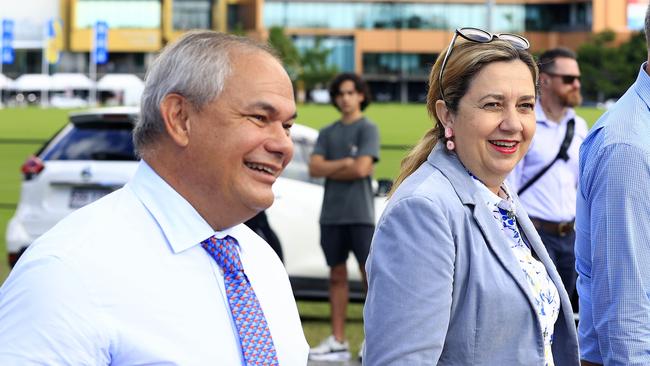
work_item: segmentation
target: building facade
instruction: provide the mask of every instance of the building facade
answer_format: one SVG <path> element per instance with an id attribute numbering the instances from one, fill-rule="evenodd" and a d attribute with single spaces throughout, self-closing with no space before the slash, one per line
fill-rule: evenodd
<path id="1" fill-rule="evenodd" d="M 629 12 L 644 12 L 647 1 L 621 0 L 617 1 L 597 0 L 493 0 L 490 6 L 486 0 L 385 0 L 311 1 L 266 0 L 264 6 L 264 27 L 281 26 L 293 37 L 299 47 L 310 47 L 318 36 L 332 51 L 330 60 L 342 70 L 359 72 L 369 81 L 377 100 L 398 100 L 404 102 L 425 101 L 427 74 L 438 54 L 447 46 L 456 28 L 473 27 L 499 32 L 520 33 L 530 40 L 532 51 L 537 52 L 560 45 L 575 49 L 594 33 L 608 29 L 614 31 L 620 41 L 628 38 L 632 31 L 638 30 L 638 24 L 630 28 Z"/>
<path id="2" fill-rule="evenodd" d="M 263 40 L 272 26 L 280 26 L 291 36 L 299 49 L 311 48 L 319 38 L 322 46 L 332 49 L 328 60 L 342 71 L 352 71 L 362 74 L 371 84 L 375 98 L 381 101 L 396 100 L 406 102 L 424 101 L 427 73 L 438 54 L 447 46 L 456 28 L 471 26 L 498 32 L 511 32 L 521 34 L 530 39 L 533 53 L 560 45 L 575 49 L 594 33 L 609 29 L 622 41 L 639 28 L 639 9 L 642 16 L 647 0 L 365 0 L 61 0 L 57 3 L 49 0 L 21 0 L 20 9 L 13 0 L 0 0 L 0 18 L 16 18 L 16 32 L 23 35 L 15 43 L 17 63 L 4 66 L 4 73 L 11 77 L 30 72 L 41 72 L 42 34 L 36 25 L 50 18 L 62 19 L 63 53 L 58 65 L 49 67 L 57 72 L 88 72 L 93 35 L 92 27 L 98 20 L 108 23 L 108 63 L 98 66 L 98 74 L 113 73 L 134 73 L 141 77 L 159 49 L 189 29 L 210 29 L 247 34 Z"/>

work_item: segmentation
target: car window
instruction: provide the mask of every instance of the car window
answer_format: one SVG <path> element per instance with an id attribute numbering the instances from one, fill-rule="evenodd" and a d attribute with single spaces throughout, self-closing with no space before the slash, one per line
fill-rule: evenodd
<path id="1" fill-rule="evenodd" d="M 283 172 L 282 177 L 320 185 L 323 185 L 323 179 L 311 177 L 309 174 L 309 168 L 308 166 L 310 157 L 314 147 L 314 143 L 306 139 L 298 138 L 293 139 L 294 147 L 294 155 L 291 162 L 287 166 Z"/>
<path id="2" fill-rule="evenodd" d="M 134 147 L 132 139 L 132 125 L 128 123 L 101 123 L 91 124 L 74 125 L 61 131 L 61 135 L 51 141 L 41 154 L 41 159 L 46 160 L 87 160 L 110 161 L 130 161 L 137 160 L 134 151 Z"/>

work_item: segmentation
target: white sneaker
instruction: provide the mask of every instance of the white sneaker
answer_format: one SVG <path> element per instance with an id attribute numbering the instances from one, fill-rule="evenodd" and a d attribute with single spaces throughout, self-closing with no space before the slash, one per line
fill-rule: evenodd
<path id="1" fill-rule="evenodd" d="M 360 349 L 358 355 L 358 360 L 361 364 L 362 363 L 364 348 L 365 350 L 365 339 L 364 339 L 361 344 Z"/>
<path id="2" fill-rule="evenodd" d="M 348 342 L 338 342 L 333 335 L 330 335 L 317 346 L 310 349 L 309 356 L 309 360 L 320 361 L 346 361 L 350 360 L 350 355 Z"/>

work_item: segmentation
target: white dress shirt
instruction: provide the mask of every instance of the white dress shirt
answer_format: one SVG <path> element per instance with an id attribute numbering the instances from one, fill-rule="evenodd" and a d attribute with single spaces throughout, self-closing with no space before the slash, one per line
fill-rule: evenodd
<path id="1" fill-rule="evenodd" d="M 574 135 L 568 150 L 569 160 L 565 161 L 560 159 L 554 163 L 552 167 L 520 196 L 520 201 L 530 217 L 556 222 L 574 220 L 576 210 L 576 197 L 578 178 L 579 147 L 589 131 L 585 120 L 575 114 L 575 110 L 570 107 L 560 121 L 556 122 L 549 120 L 538 101 L 535 108 L 537 123 L 536 131 L 527 153 L 511 173 L 508 178 L 508 183 L 516 192 L 520 189 L 555 158 L 565 137 L 568 121 L 574 117 L 575 121 Z"/>
<path id="2" fill-rule="evenodd" d="M 191 205 L 165 182 L 143 160 L 132 180 L 123 188 L 71 214 L 30 246 L 0 290 L 0 365 L 48 364 L 103 365 L 242 365 L 238 335 L 231 317 L 224 286 L 223 274 L 214 259 L 198 244 L 213 235 L 221 238 L 229 235 L 239 240 L 242 265 L 255 291 L 267 320 L 281 365 L 306 365 L 308 349 L 287 275 L 279 259 L 266 243 L 243 224 L 215 233 Z"/>

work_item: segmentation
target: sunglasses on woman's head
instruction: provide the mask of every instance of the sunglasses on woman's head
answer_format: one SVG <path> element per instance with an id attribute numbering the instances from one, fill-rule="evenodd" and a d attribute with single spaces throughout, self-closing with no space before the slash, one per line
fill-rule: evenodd
<path id="1" fill-rule="evenodd" d="M 460 36 L 468 41 L 479 43 L 488 43 L 497 39 L 508 42 L 517 49 L 526 50 L 530 47 L 529 41 L 525 38 L 519 35 L 508 33 L 500 33 L 494 34 L 477 28 L 467 27 L 456 29 L 456 30 L 448 48 L 440 69 L 439 80 L 438 79 L 441 99 L 446 103 L 442 87 L 443 73 L 457 37 Z"/>

